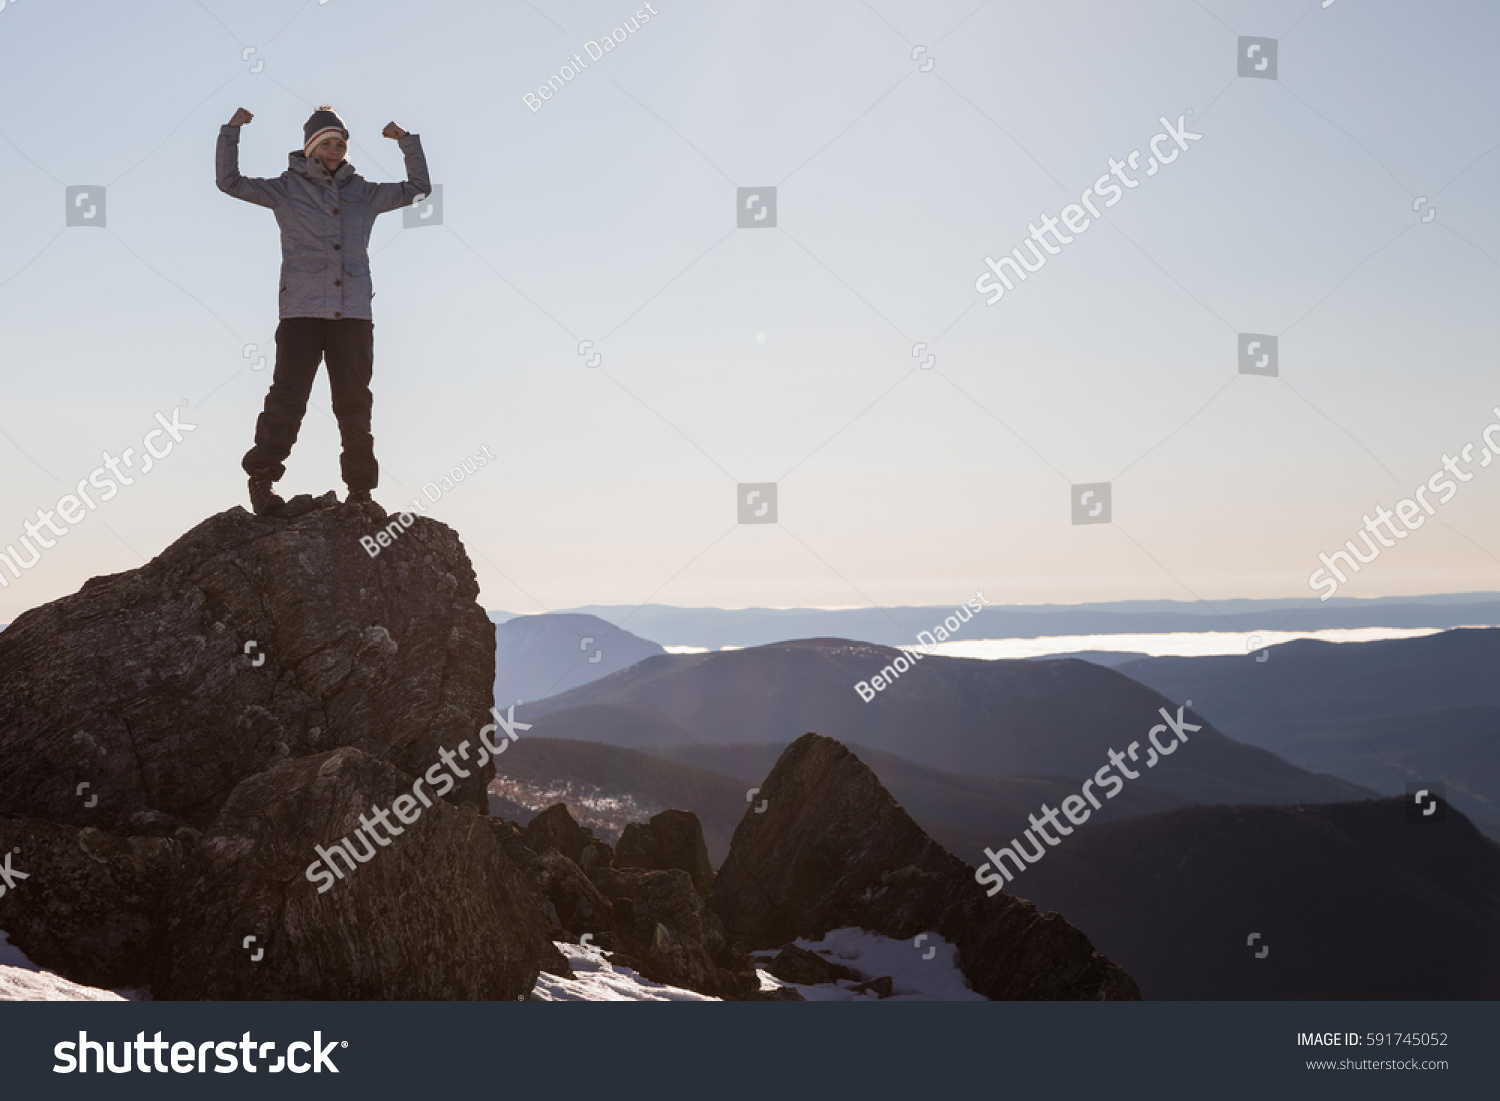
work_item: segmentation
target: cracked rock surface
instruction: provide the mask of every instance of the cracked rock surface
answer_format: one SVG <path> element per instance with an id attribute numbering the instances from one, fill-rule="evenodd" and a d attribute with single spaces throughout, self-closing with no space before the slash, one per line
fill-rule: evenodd
<path id="1" fill-rule="evenodd" d="M 495 639 L 468 556 L 453 529 L 421 516 L 372 559 L 359 540 L 382 529 L 378 510 L 326 503 L 293 519 L 258 518 L 238 506 L 203 521 L 140 569 L 92 579 L 77 593 L 29 610 L 0 635 L 0 816 L 96 827 L 118 835 L 176 837 L 188 843 L 210 825 L 238 783 L 283 762 L 348 746 L 415 777 L 439 762 L 438 749 L 471 742 L 467 778 L 446 799 L 485 813 L 493 764 L 477 765 L 477 734 L 491 705 Z"/>
<path id="2" fill-rule="evenodd" d="M 157 999 L 514 1000 L 530 992 L 541 968 L 563 962 L 547 935 L 541 900 L 523 871 L 512 862 L 487 821 L 472 809 L 437 800 L 404 826 L 395 820 L 352 846 L 359 861 L 330 856 L 339 877 L 316 888 L 306 874 L 310 863 L 360 829 L 372 806 L 389 807 L 412 787 L 413 778 L 350 747 L 280 764 L 241 783 L 191 853 L 167 901 L 166 946 L 152 989 Z"/>
<path id="3" fill-rule="evenodd" d="M 183 845 L 171 838 L 120 838 L 91 827 L 65 826 L 38 820 L 0 819 L 0 853 L 11 856 L 11 871 L 25 876 L 0 896 L 0 928 L 8 932 L 10 941 L 37 965 L 64 974 L 77 983 L 100 988 L 137 987 L 150 982 L 149 966 L 159 949 L 159 933 L 166 896 L 181 874 Z"/>

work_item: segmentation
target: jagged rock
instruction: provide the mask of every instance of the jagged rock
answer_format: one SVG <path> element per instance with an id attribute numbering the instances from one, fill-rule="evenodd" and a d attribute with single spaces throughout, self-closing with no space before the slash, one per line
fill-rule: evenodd
<path id="1" fill-rule="evenodd" d="M 613 852 L 608 844 L 593 836 L 591 831 L 579 825 L 562 802 L 550 806 L 535 816 L 522 831 L 522 842 L 539 855 L 553 848 L 578 866 L 592 868 L 596 863 L 607 867 L 613 860 Z"/>
<path id="2" fill-rule="evenodd" d="M 786 749 L 761 787 L 760 798 L 768 801 L 765 814 L 745 813 L 716 881 L 711 903 L 732 936 L 753 948 L 770 948 L 798 938 L 820 939 L 833 929 L 852 926 L 901 940 L 923 932 L 939 934 L 957 946 L 957 962 L 973 990 L 993 999 L 1139 999 L 1139 988 L 1123 969 L 1094 950 L 1087 937 L 1057 913 L 1040 914 L 1031 903 L 1002 891 L 991 899 L 974 879 L 974 869 L 931 840 L 893 799 L 869 768 L 839 742 L 808 733 Z"/>
<path id="3" fill-rule="evenodd" d="M 596 868 L 591 875 L 596 886 L 613 904 L 614 924 L 623 955 L 636 961 L 628 965 L 649 979 L 723 998 L 739 999 L 760 988 L 751 958 L 728 943 L 721 921 L 709 909 L 685 871 Z"/>
<path id="4" fill-rule="evenodd" d="M 152 990 L 160 997 L 176 999 L 297 999 L 514 1000 L 530 992 L 544 963 L 557 964 L 558 953 L 545 934 L 541 898 L 507 855 L 490 826 L 471 809 L 436 800 L 427 808 L 411 796 L 415 779 L 350 747 L 282 763 L 239 784 L 193 851 L 168 907 L 170 956 Z M 363 863 L 333 852 L 343 838 Z M 401 835 L 375 824 L 385 809 Z M 373 843 L 360 821 L 370 820 Z M 342 879 L 325 872 L 331 861 Z"/>
<path id="5" fill-rule="evenodd" d="M 172 838 L 115 837 L 94 828 L 67 826 L 31 819 L 0 819 L 0 864 L 19 874 L 13 887 L 0 893 L 0 927 L 32 962 L 86 986 L 110 988 L 143 986 L 149 982 L 151 965 L 160 950 L 159 933 L 163 899 L 182 871 L 182 843 Z"/>
<path id="6" fill-rule="evenodd" d="M 874 992 L 880 1000 L 889 997 L 893 992 L 893 979 L 889 976 L 882 976 L 866 982 L 860 983 L 851 988 L 851 992 L 860 994 Z"/>
<path id="7" fill-rule="evenodd" d="M 180 828 L 206 829 L 238 782 L 281 762 L 351 745 L 415 777 L 438 762 L 439 749 L 470 743 L 466 777 L 447 798 L 483 809 L 493 764 L 478 765 L 478 732 L 489 720 L 495 642 L 492 624 L 477 600 L 477 581 L 458 536 L 443 524 L 420 516 L 373 559 L 359 541 L 379 528 L 358 505 L 318 508 L 293 520 L 258 518 L 236 507 L 200 523 L 142 568 L 89 580 L 78 593 L 24 612 L 0 637 L 0 814 L 108 829 L 117 834 L 171 836 Z"/>
<path id="8" fill-rule="evenodd" d="M 859 981 L 864 977 L 856 971 L 827 959 L 815 952 L 788 943 L 764 969 L 777 978 L 787 982 L 805 985 L 830 984 L 839 979 Z"/>
<path id="9" fill-rule="evenodd" d="M 666 810 L 652 817 L 648 824 L 630 823 L 625 826 L 615 850 L 615 867 L 636 867 L 649 870 L 681 869 L 688 872 L 697 890 L 706 898 L 712 892 L 714 873 L 699 820 L 693 812 L 684 810 Z"/>
<path id="10" fill-rule="evenodd" d="M 587 932 L 602 933 L 613 928 L 613 911 L 610 903 L 579 868 L 573 862 L 556 850 L 549 850 L 539 857 L 544 869 L 543 890 L 556 909 L 562 928 L 575 935 Z"/>

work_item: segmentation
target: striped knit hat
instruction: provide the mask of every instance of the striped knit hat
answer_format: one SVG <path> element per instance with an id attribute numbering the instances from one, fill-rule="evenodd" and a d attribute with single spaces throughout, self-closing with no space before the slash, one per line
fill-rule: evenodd
<path id="1" fill-rule="evenodd" d="M 304 125 L 304 154 L 310 157 L 315 147 L 326 138 L 337 135 L 347 141 L 349 137 L 349 133 L 342 120 L 329 104 L 318 107 Z"/>

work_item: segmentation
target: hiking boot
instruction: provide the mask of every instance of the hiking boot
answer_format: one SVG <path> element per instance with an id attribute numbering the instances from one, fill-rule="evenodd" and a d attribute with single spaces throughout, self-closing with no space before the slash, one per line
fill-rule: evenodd
<path id="1" fill-rule="evenodd" d="M 380 520 L 384 520 L 388 515 L 382 507 L 372 499 L 371 490 L 367 489 L 351 489 L 346 498 L 346 504 L 359 507 L 363 512 Z"/>
<path id="2" fill-rule="evenodd" d="M 265 517 L 276 516 L 285 505 L 285 501 L 273 491 L 271 477 L 263 475 L 252 475 L 249 479 L 249 493 L 254 515 Z"/>

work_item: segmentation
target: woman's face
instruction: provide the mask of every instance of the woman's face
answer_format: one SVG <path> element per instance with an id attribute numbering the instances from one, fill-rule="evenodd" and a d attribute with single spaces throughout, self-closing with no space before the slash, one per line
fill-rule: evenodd
<path id="1" fill-rule="evenodd" d="M 335 135 L 324 139 L 314 148 L 313 155 L 321 160 L 330 172 L 334 171 L 344 159 L 347 151 L 347 144 L 344 139 Z"/>

